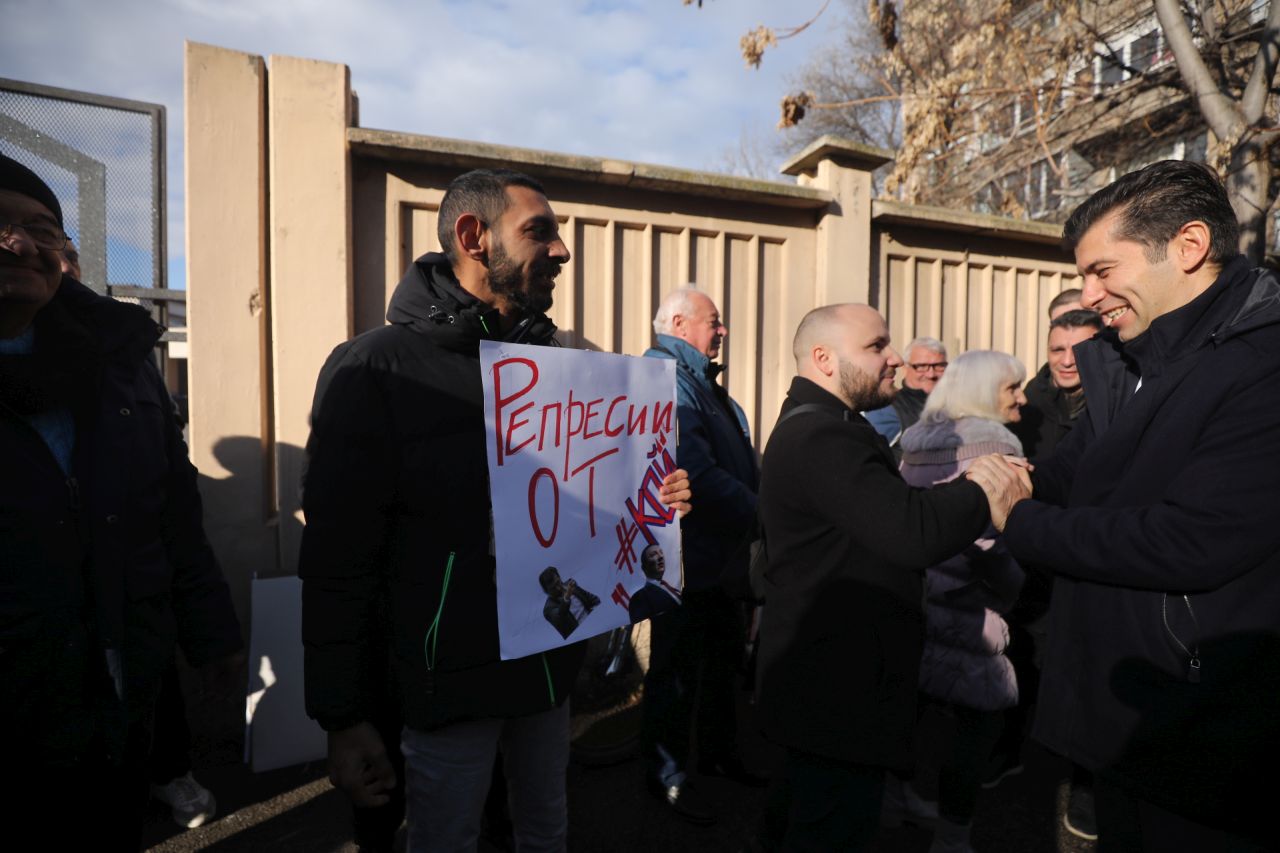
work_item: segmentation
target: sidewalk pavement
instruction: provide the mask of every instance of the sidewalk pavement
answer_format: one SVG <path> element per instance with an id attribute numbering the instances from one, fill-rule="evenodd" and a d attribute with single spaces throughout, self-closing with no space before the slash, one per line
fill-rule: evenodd
<path id="1" fill-rule="evenodd" d="M 255 775 L 244 765 L 213 762 L 197 754 L 195 776 L 217 795 L 219 816 L 207 826 L 185 832 L 171 822 L 165 808 L 153 801 L 144 834 L 145 846 L 158 853 L 265 851 L 272 853 L 356 853 L 350 838 L 350 809 L 343 796 L 330 786 L 322 761 Z M 721 779 L 698 779 L 700 789 L 718 812 L 717 824 L 700 828 L 682 821 L 645 791 L 639 757 L 609 767 L 587 768 L 571 764 L 567 781 L 570 815 L 569 849 L 586 853 L 648 853 L 652 851 L 739 851 L 752 835 L 763 808 L 765 791 L 744 788 Z M 1062 827 L 1068 763 L 1032 745 L 1024 752 L 1026 771 L 980 794 L 972 844 L 983 853 L 1091 853 L 1096 846 L 1072 836 Z M 745 696 L 740 707 L 741 752 L 749 766 L 768 772 L 777 769 L 782 753 L 755 734 Z M 881 831 L 875 849 L 887 853 L 926 853 L 932 837 L 927 829 L 908 827 Z M 926 737 L 938 736 L 946 722 L 925 717 Z M 933 783 L 926 768 L 918 784 L 927 795 Z M 499 849 L 485 842 L 481 853 L 493 853 Z"/>

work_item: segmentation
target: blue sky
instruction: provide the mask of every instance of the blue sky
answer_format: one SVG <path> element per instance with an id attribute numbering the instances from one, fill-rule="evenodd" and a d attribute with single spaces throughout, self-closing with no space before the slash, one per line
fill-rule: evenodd
<path id="1" fill-rule="evenodd" d="M 820 7 L 820 0 L 707 0 L 701 9 L 673 0 L 175 0 L 2 0 L 4 25 L 0 32 L 0 77 L 165 104 L 168 112 L 169 256 L 170 286 L 181 286 L 183 275 L 182 59 L 184 38 L 254 53 L 299 56 L 348 64 L 364 126 L 717 171 L 745 137 L 759 147 L 774 143 L 779 100 L 807 56 L 834 41 L 839 9 L 833 7 L 812 29 L 767 54 L 760 71 L 747 69 L 738 52 L 739 36 L 759 23 L 783 27 L 800 23 Z"/>

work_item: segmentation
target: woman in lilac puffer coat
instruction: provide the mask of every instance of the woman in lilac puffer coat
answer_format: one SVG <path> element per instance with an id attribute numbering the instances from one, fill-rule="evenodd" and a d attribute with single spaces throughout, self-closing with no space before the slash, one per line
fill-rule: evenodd
<path id="1" fill-rule="evenodd" d="M 969 831 L 981 777 L 1001 730 L 1003 710 L 1018 703 L 1018 689 L 1012 664 L 1004 655 L 1010 630 L 1001 615 L 1013 606 L 1023 581 L 1023 572 L 1003 547 L 994 528 L 963 552 L 926 570 L 926 638 L 920 673 L 920 692 L 949 711 L 956 721 L 955 735 L 940 761 L 938 822 L 931 852 L 969 851 Z M 973 459 L 994 452 L 1022 457 L 1021 442 L 1003 425 L 1020 420 L 1020 407 L 1027 402 L 1021 388 L 1026 372 L 1018 360 L 1004 353 L 983 350 L 967 352 L 954 359 L 926 403 L 919 422 L 902 434 L 902 475 L 909 484 L 925 488 L 961 476 Z"/>

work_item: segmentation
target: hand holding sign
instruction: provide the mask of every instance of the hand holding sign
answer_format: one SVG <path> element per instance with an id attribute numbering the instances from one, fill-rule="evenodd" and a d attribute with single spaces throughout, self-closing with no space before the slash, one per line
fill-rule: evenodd
<path id="1" fill-rule="evenodd" d="M 682 518 L 692 511 L 692 492 L 688 472 L 683 469 L 678 469 L 668 474 L 664 479 L 660 491 L 660 501 L 667 506 L 674 506 Z"/>

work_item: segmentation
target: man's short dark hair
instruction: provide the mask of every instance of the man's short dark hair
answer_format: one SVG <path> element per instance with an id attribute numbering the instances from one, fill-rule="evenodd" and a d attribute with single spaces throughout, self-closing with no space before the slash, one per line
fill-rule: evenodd
<path id="1" fill-rule="evenodd" d="M 1073 302 L 1080 302 L 1082 295 L 1082 290 L 1079 288 L 1070 288 L 1062 291 L 1051 300 L 1048 307 L 1048 312 L 1051 317 L 1056 309 L 1061 306 Z"/>
<path id="2" fill-rule="evenodd" d="M 1050 330 L 1057 328 L 1091 328 L 1096 332 L 1101 331 L 1104 325 L 1101 315 L 1097 311 L 1090 309 L 1075 309 L 1064 313 L 1050 322 Z"/>
<path id="3" fill-rule="evenodd" d="M 547 594 L 551 594 L 555 583 L 562 582 L 556 567 L 552 566 L 548 566 L 539 574 L 539 583 L 541 587 Z"/>
<path id="4" fill-rule="evenodd" d="M 1154 263 L 1164 259 L 1168 243 L 1186 223 L 1197 220 L 1207 223 L 1211 236 L 1208 260 L 1220 266 L 1238 253 L 1239 225 L 1223 185 L 1215 173 L 1203 164 L 1188 161 L 1164 160 L 1127 174 L 1091 196 L 1072 213 L 1064 226 L 1063 244 L 1072 253 L 1084 235 L 1095 223 L 1114 210 L 1120 210 L 1115 232 L 1117 237 L 1143 244 L 1148 260 Z"/>
<path id="5" fill-rule="evenodd" d="M 523 186 L 545 195 L 545 190 L 539 182 L 525 174 L 507 169 L 480 169 L 461 174 L 449 184 L 439 210 L 437 233 L 442 250 L 451 263 L 456 263 L 454 226 L 460 216 L 467 213 L 475 214 L 487 227 L 492 227 L 506 210 L 510 203 L 505 189 L 510 186 Z"/>
<path id="6" fill-rule="evenodd" d="M 655 566 L 658 557 L 665 557 L 664 553 L 662 548 L 656 544 L 647 545 L 642 551 L 641 556 L 642 569 L 647 576 L 649 568 Z"/>

